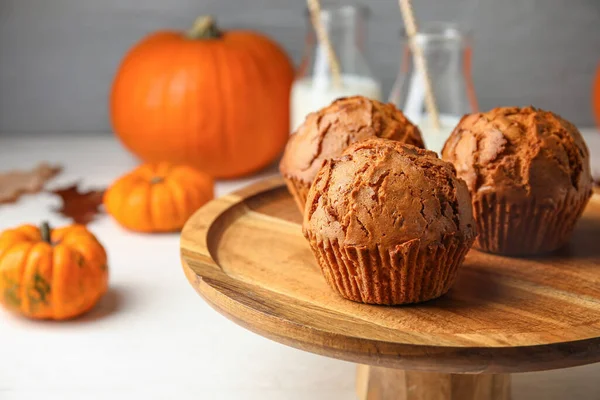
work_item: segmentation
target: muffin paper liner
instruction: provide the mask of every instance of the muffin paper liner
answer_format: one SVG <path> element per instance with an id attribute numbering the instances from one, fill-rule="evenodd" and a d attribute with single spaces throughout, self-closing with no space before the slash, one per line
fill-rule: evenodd
<path id="1" fill-rule="evenodd" d="M 568 242 L 576 223 L 582 214 L 592 193 L 588 192 L 569 196 L 560 202 L 552 206 L 533 200 L 517 204 L 493 193 L 485 195 L 473 202 L 473 211 L 479 233 L 474 247 L 487 252 L 505 255 L 523 256 L 546 253 L 556 250 Z"/>
<path id="2" fill-rule="evenodd" d="M 292 195 L 302 215 L 304 215 L 304 210 L 309 190 L 311 185 L 303 181 L 284 175 L 284 179 L 289 191 Z"/>
<path id="3" fill-rule="evenodd" d="M 372 304 L 395 305 L 421 302 L 441 296 L 446 293 L 455 281 L 458 268 L 462 263 L 474 240 L 461 240 L 454 236 L 447 236 L 441 243 L 424 248 L 420 248 L 420 240 L 416 239 L 397 246 L 391 250 L 380 247 L 370 248 L 354 246 L 340 246 L 339 242 L 318 238 L 308 232 L 308 239 L 324 276 L 330 287 L 344 298 L 358 302 Z"/>

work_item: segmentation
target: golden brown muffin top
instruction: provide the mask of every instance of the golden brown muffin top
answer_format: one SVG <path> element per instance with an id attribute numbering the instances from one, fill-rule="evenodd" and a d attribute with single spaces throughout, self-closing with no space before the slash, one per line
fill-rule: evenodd
<path id="1" fill-rule="evenodd" d="M 401 111 L 391 104 L 387 104 L 361 96 L 354 96 L 336 100 L 328 106 L 307 116 L 304 122 L 290 138 L 280 164 L 280 170 L 283 175 L 292 177 L 310 184 L 314 179 L 324 160 L 338 156 L 351 144 L 370 137 L 380 137 L 395 140 L 424 148 L 424 144 L 419 129 L 408 120 Z"/>
<path id="2" fill-rule="evenodd" d="M 456 168 L 458 176 L 465 180 L 474 198 L 482 194 L 493 192 L 516 200 L 531 197 L 552 201 L 566 196 L 569 191 L 590 192 L 592 186 L 589 152 L 582 136 L 575 126 L 554 113 L 530 107 L 525 108 L 513 107 L 502 107 L 493 109 L 485 113 L 477 113 L 463 117 L 447 141 L 442 151 L 442 158 L 453 163 Z"/>
<path id="3" fill-rule="evenodd" d="M 339 241 L 341 245 L 374 247 L 381 246 L 387 249 L 415 240 L 420 240 L 422 248 L 438 243 L 448 235 L 455 235 L 460 238 L 471 239 L 476 235 L 469 192 L 464 181 L 457 177 L 453 165 L 438 158 L 437 153 L 390 140 L 375 138 L 353 144 L 338 158 L 326 160 L 309 191 L 303 225 L 305 237 L 309 232 L 318 238 Z"/>

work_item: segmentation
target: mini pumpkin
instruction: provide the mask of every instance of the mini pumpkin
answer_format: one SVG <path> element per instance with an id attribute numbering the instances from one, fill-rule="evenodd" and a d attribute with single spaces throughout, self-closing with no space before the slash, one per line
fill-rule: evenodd
<path id="1" fill-rule="evenodd" d="M 52 230 L 46 222 L 40 228 L 33 225 L 26 225 L 4 231 L 0 236 L 0 302 L 5 308 L 33 319 L 46 319 L 63 320 L 79 316 L 92 308 L 108 289 L 108 277 L 107 256 L 103 247 L 93 234 L 82 225 L 72 225 Z"/>
<path id="2" fill-rule="evenodd" d="M 168 232 L 180 230 L 191 215 L 214 196 L 214 184 L 211 177 L 191 167 L 174 165 L 165 162 L 156 164 L 144 164 L 115 181 L 106 191 L 104 197 L 105 210 L 111 215 L 124 227 L 131 230 L 141 232 Z"/>

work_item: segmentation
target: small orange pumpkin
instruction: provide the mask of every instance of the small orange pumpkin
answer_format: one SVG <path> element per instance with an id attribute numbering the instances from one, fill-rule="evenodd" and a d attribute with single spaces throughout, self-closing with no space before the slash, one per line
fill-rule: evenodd
<path id="1" fill-rule="evenodd" d="M 106 191 L 104 197 L 105 210 L 116 219 L 124 227 L 134 231 L 143 232 L 168 232 L 180 230 L 191 215 L 214 196 L 214 183 L 209 176 L 188 166 L 176 166 L 165 162 L 156 164 L 144 164 L 115 181 Z"/>
<path id="2" fill-rule="evenodd" d="M 0 303 L 8 309 L 34 319 L 48 319 L 61 320 L 73 318 L 90 310 L 108 289 L 108 272 L 106 252 L 95 236 L 82 225 L 73 225 L 51 230 L 46 222 L 39 228 L 29 224 L 4 231 L 0 236 Z"/>
<path id="3" fill-rule="evenodd" d="M 189 165 L 218 178 L 238 177 L 258 170 L 270 164 L 281 152 L 289 136 L 289 98 L 294 72 L 292 64 L 283 49 L 271 39 L 257 32 L 242 30 L 220 31 L 211 17 L 200 17 L 190 32 L 162 31 L 153 33 L 134 46 L 124 58 L 115 76 L 110 101 L 112 128 L 125 147 L 145 162 L 169 162 Z"/>

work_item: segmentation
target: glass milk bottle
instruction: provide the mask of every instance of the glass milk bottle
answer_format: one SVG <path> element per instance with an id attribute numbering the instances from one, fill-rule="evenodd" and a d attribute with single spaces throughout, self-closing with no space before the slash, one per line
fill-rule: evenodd
<path id="1" fill-rule="evenodd" d="M 403 34 L 403 55 L 398 76 L 390 95 L 390 101 L 403 111 L 410 120 L 419 126 L 427 148 L 440 153 L 446 140 L 463 115 L 478 111 L 477 102 L 471 78 L 471 35 L 452 24 L 444 23 L 436 23 L 422 25 L 414 39 L 421 48 L 427 64 L 427 69 L 436 103 L 440 122 L 440 130 L 436 129 L 429 115 L 425 102 L 425 87 L 423 74 L 415 68 L 412 52 L 407 37 Z"/>
<path id="2" fill-rule="evenodd" d="M 381 101 L 381 88 L 379 83 L 373 76 L 367 64 L 365 53 L 366 37 L 366 24 L 368 17 L 368 8 L 364 6 L 344 5 L 343 6 L 326 8 L 321 9 L 320 18 L 337 57 L 341 73 L 340 85 L 335 85 L 332 75 L 328 55 L 324 45 L 318 42 L 309 14 L 307 12 L 307 34 L 304 55 L 291 90 L 291 132 L 295 131 L 298 126 L 302 124 L 307 114 L 318 110 L 328 105 L 337 98 L 355 95 L 361 95 Z"/>

